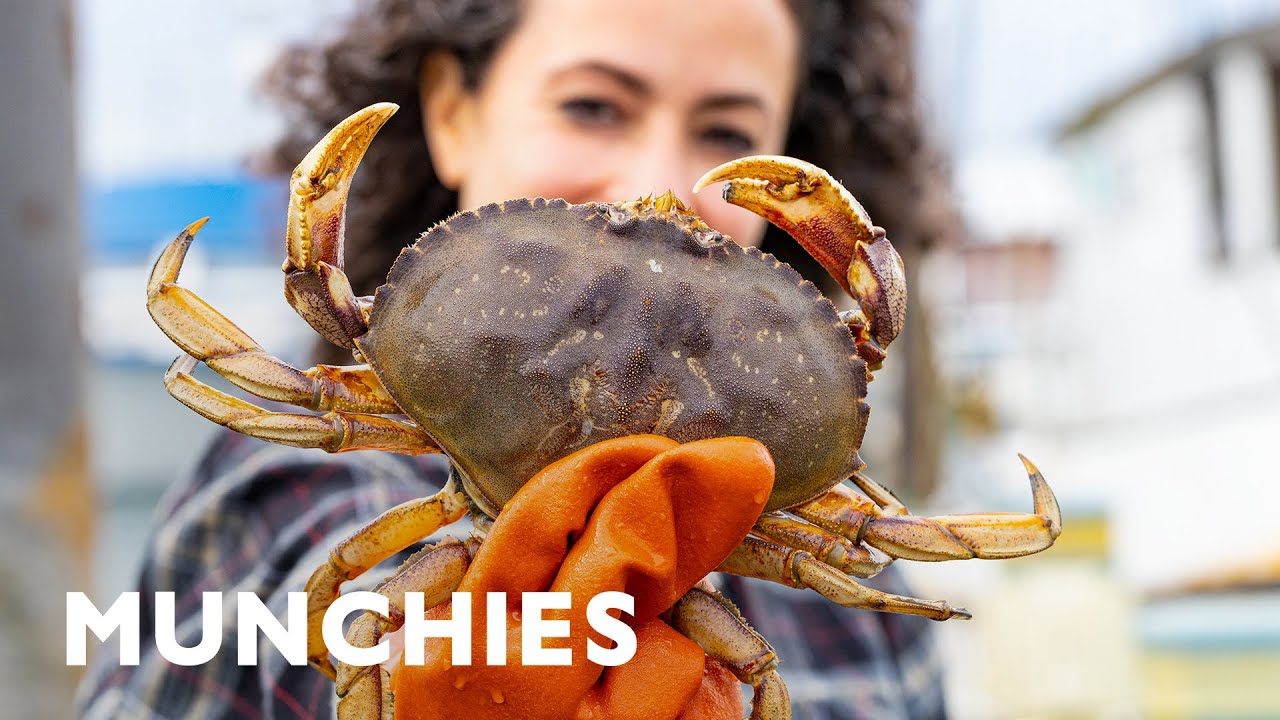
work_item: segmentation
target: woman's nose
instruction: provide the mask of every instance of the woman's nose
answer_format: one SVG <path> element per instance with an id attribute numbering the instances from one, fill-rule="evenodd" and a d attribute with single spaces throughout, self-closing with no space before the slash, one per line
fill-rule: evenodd
<path id="1" fill-rule="evenodd" d="M 690 154 L 679 129 L 675 125 L 656 121 L 650 123 L 615 170 L 613 179 L 608 189 L 610 196 L 616 199 L 632 199 L 652 194 L 659 195 L 669 190 L 686 203 L 691 199 L 691 186 L 698 176 L 690 165 Z"/>
<path id="2" fill-rule="evenodd" d="M 611 197 L 628 200 L 649 195 L 659 195 L 670 190 L 683 200 L 687 200 L 691 181 L 685 182 L 685 173 L 674 153 L 668 150 L 644 150 L 622 168 L 615 178 L 609 194 Z"/>

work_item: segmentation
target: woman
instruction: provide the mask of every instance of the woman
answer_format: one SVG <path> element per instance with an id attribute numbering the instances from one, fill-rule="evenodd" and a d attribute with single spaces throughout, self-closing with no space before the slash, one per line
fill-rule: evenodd
<path id="1" fill-rule="evenodd" d="M 335 40 L 285 52 L 269 83 L 285 104 L 291 131 L 274 153 L 275 169 L 288 171 L 326 130 L 357 108 L 379 101 L 397 102 L 402 109 L 381 132 L 361 165 L 347 216 L 346 270 L 359 294 L 373 293 L 399 251 L 421 231 L 459 209 L 518 196 L 564 197 L 572 202 L 612 201 L 673 189 L 712 226 L 746 244 L 764 243 L 817 282 L 825 276 L 788 238 L 767 238 L 760 218 L 720 201 L 716 192 L 687 193 L 705 169 L 746 154 L 783 153 L 811 160 L 839 177 L 909 256 L 940 233 L 933 171 L 913 102 L 910 7 L 885 0 L 786 3 L 781 0 L 649 0 L 645 3 L 545 0 L 531 2 L 376 0 L 364 4 Z M 427 494 L 443 480 L 439 462 L 367 453 L 336 457 L 269 446 L 228 434 L 218 441 L 191 482 L 175 489 L 160 510 L 165 520 L 149 552 L 142 583 L 144 603 L 157 591 L 177 591 L 179 613 L 197 614 L 203 589 L 254 590 L 283 612 L 286 591 L 299 589 L 326 549 L 361 522 L 406 499 Z M 814 594 L 728 577 L 724 589 L 779 652 L 798 718 L 941 717 L 941 690 L 924 620 L 847 611 Z M 328 717 L 333 686 L 318 673 L 269 654 L 255 669 L 235 666 L 228 638 L 214 662 L 193 668 L 168 667 L 152 656 L 136 668 L 99 667 L 86 684 L 87 717 Z M 348 363 L 352 359 L 337 348 L 324 347 L 322 362 Z M 902 593 L 891 572 L 878 585 Z"/>

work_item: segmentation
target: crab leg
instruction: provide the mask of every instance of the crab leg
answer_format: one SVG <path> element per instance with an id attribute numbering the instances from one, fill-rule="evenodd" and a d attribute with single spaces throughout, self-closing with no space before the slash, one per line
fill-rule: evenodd
<path id="1" fill-rule="evenodd" d="M 729 202 L 757 213 L 792 236 L 830 273 L 843 289 L 858 301 L 859 307 L 841 316 L 854 334 L 860 354 L 873 370 L 878 368 L 887 347 L 900 332 L 905 321 L 907 294 L 902 260 L 888 240 L 883 229 L 873 225 L 865 210 L 840 183 L 819 167 L 785 156 L 752 156 L 732 161 L 711 170 L 694 185 L 694 192 L 714 182 L 724 181 L 723 198 Z"/>
<path id="2" fill-rule="evenodd" d="M 208 419 L 241 433 L 276 443 L 306 448 L 320 448 L 333 453 L 371 448 L 414 455 L 440 452 L 431 438 L 416 425 L 382 416 L 362 413 L 330 412 L 320 416 L 291 413 L 272 412 L 213 388 L 195 379 L 191 374 L 197 361 L 187 354 L 175 359 L 165 374 L 164 383 L 169 393 L 185 405 Z"/>
<path id="3" fill-rule="evenodd" d="M 698 644 L 706 654 L 726 667 L 742 682 L 754 687 L 752 710 L 749 720 L 789 720 L 791 716 L 790 698 L 785 684 L 776 669 L 779 661 L 773 648 L 762 636 L 749 626 L 736 607 L 719 593 L 706 586 L 698 585 L 689 590 L 669 611 L 669 621 L 672 627 Z"/>
<path id="4" fill-rule="evenodd" d="M 355 349 L 354 339 L 367 332 L 367 314 L 371 304 L 365 299 L 356 297 L 343 270 L 345 212 L 351 180 L 374 135 L 399 107 L 391 103 L 378 103 L 358 111 L 333 128 L 305 157 L 292 173 L 286 243 L 287 255 L 282 269 L 286 273 L 285 294 L 290 305 L 320 334 L 335 345 Z"/>
<path id="5" fill-rule="evenodd" d="M 325 671 L 335 683 L 338 700 L 336 713 L 338 720 L 394 720 L 394 696 L 390 671 L 381 664 L 354 668 L 342 663 L 334 674 Z M 345 636 L 348 643 L 355 648 L 367 648 L 376 647 L 390 630 L 385 619 L 371 612 L 365 612 L 354 620 Z"/>
<path id="6" fill-rule="evenodd" d="M 886 508 L 883 512 L 874 503 L 843 486 L 838 486 L 815 500 L 791 509 L 793 513 L 827 530 L 841 535 L 856 543 L 865 543 L 893 557 L 918 561 L 937 561 L 978 558 L 993 559 L 1018 557 L 1039 552 L 1050 547 L 1061 532 L 1061 515 L 1055 496 L 1034 464 L 1019 454 L 1028 474 L 1033 496 L 1034 513 L 995 513 L 923 517 L 910 515 L 889 491 L 859 472 L 851 479 L 862 490 Z"/>
<path id="7" fill-rule="evenodd" d="M 368 366 L 339 367 L 322 365 L 302 371 L 265 352 L 250 336 L 197 295 L 176 283 L 187 251 L 207 218 L 190 224 L 163 251 L 153 268 L 147 288 L 149 312 L 159 327 L 186 353 L 201 361 L 239 387 L 260 397 L 313 409 L 398 414 L 402 412 Z"/>
<path id="8" fill-rule="evenodd" d="M 475 542 L 464 543 L 449 538 L 438 544 L 425 548 L 408 559 L 396 573 L 374 590 L 389 599 L 390 617 L 383 618 L 371 612 L 362 613 L 352 624 L 345 637 L 352 646 L 364 648 L 376 646 L 387 632 L 398 630 L 404 623 L 404 592 L 411 591 L 424 593 L 424 607 L 433 607 L 448 600 L 452 592 L 458 588 L 474 554 Z M 354 666 L 343 664 L 336 671 L 335 681 L 339 720 L 375 720 L 393 717 L 393 704 L 389 671 L 384 665 Z"/>
<path id="9" fill-rule="evenodd" d="M 786 546 L 804 550 L 823 562 L 847 574 L 865 578 L 874 577 L 892 562 L 893 558 L 873 547 L 851 540 L 836 533 L 800 520 L 792 519 L 779 511 L 762 516 L 752 530 L 754 534 L 771 539 Z"/>
<path id="10" fill-rule="evenodd" d="M 884 592 L 859 584 L 838 570 L 820 561 L 808 552 L 754 537 L 749 536 L 718 566 L 720 571 L 747 577 L 759 578 L 798 588 L 811 588 L 831 600 L 845 607 L 924 616 L 937 621 L 955 618 L 968 619 L 972 616 L 962 608 L 955 608 L 942 601 L 928 601 Z"/>
<path id="11" fill-rule="evenodd" d="M 357 577 L 384 560 L 462 518 L 468 512 L 465 496 L 456 489 L 452 479 L 437 493 L 429 497 L 410 500 L 376 517 L 333 548 L 327 561 L 312 574 L 305 587 L 308 597 L 308 658 L 311 665 L 332 679 L 336 677 L 321 630 L 325 612 L 338 596 L 341 584 Z M 398 597 L 403 597 L 403 588 L 397 588 Z M 420 578 L 427 573 L 419 574 L 415 572 L 413 578 Z"/>

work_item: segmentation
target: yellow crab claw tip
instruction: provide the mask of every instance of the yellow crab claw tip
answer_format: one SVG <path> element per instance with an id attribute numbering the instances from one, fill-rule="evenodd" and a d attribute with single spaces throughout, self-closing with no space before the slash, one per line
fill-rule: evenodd
<path id="1" fill-rule="evenodd" d="M 345 134 L 350 134 L 355 131 L 376 130 L 398 111 L 400 106 L 396 103 L 386 102 L 380 102 L 372 104 L 354 112 L 339 124 L 330 134 L 336 135 L 339 128 L 345 129 Z"/>
<path id="2" fill-rule="evenodd" d="M 328 136 L 344 145 L 354 142 L 358 146 L 361 155 L 373 136 L 399 109 L 399 104 L 384 102 L 373 104 L 355 112 L 331 131 Z"/>
<path id="3" fill-rule="evenodd" d="M 183 236 L 192 236 L 198 232 L 200 232 L 200 228 L 205 227 L 205 223 L 209 222 L 209 218 L 201 218 L 183 228 L 182 231 Z"/>
<path id="4" fill-rule="evenodd" d="M 967 620 L 971 620 L 973 616 L 970 612 L 963 608 L 953 608 L 952 612 L 953 612 L 951 619 Z"/>
<path id="5" fill-rule="evenodd" d="M 716 173 L 726 166 L 722 165 L 704 174 L 692 187 L 692 192 L 696 194 L 709 185 L 722 179 L 717 177 Z"/>
<path id="6" fill-rule="evenodd" d="M 386 102 L 380 102 L 366 107 L 352 115 L 349 119 L 354 120 L 357 125 L 361 126 L 360 130 L 371 133 L 375 132 L 399 110 L 400 106 L 396 103 Z"/>
<path id="7" fill-rule="evenodd" d="M 725 163 L 710 170 L 699 179 L 692 190 L 696 192 L 715 182 L 738 180 L 752 181 L 777 185 L 829 180 L 826 172 L 814 165 L 791 157 L 759 155 L 741 158 Z"/>
<path id="8" fill-rule="evenodd" d="M 1055 495 L 1036 465 L 1019 452 L 1019 457 L 1027 471 L 1033 495 L 1034 513 L 1047 521 L 1051 536 L 1055 538 L 1060 534 L 1062 524 L 1060 508 Z"/>
<path id="9" fill-rule="evenodd" d="M 376 130 L 400 109 L 399 104 L 388 102 L 380 102 L 368 106 L 354 113 L 349 119 L 362 125 L 371 126 Z"/>
<path id="10" fill-rule="evenodd" d="M 1021 453 L 1017 453 L 1018 456 L 1028 474 L 1039 474 L 1039 470 L 1032 461 L 1029 460 L 1026 456 Z"/>
<path id="11" fill-rule="evenodd" d="M 162 250 L 153 267 L 148 281 L 147 290 L 149 303 L 157 298 L 166 284 L 176 282 L 188 250 L 200 229 L 209 221 L 210 217 L 204 217 L 189 224 Z"/>
<path id="12" fill-rule="evenodd" d="M 373 104 L 355 112 L 336 126 L 307 154 L 294 171 L 294 184 L 301 182 L 314 186 L 324 182 L 326 177 L 334 178 L 328 181 L 335 185 L 344 184 L 354 172 L 374 136 L 399 108 L 396 103 L 383 102 Z"/>

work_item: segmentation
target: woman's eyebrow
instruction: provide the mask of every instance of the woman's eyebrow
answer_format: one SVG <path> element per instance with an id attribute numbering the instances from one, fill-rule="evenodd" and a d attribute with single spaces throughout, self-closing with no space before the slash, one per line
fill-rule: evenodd
<path id="1" fill-rule="evenodd" d="M 756 109 L 765 114 L 768 109 L 765 102 L 758 96 L 750 93 L 724 93 L 713 95 L 700 99 L 697 104 L 698 109 L 704 111 L 745 108 L 750 109 Z"/>
<path id="2" fill-rule="evenodd" d="M 565 76 L 580 73 L 593 73 L 605 75 L 626 88 L 630 92 L 643 97 L 650 97 L 653 93 L 651 86 L 639 76 L 627 70 L 602 61 L 587 60 L 553 71 L 549 77 L 549 81 L 555 81 Z"/>
<path id="3" fill-rule="evenodd" d="M 549 81 L 554 82 L 566 76 L 581 73 L 593 73 L 606 76 L 632 93 L 643 98 L 651 97 L 654 93 L 652 86 L 644 79 L 635 73 L 604 61 L 594 60 L 585 60 L 554 71 L 550 74 Z M 728 92 L 715 94 L 699 99 L 695 107 L 700 111 L 711 111 L 731 109 L 755 109 L 767 114 L 768 110 L 767 103 L 757 95 L 745 92 Z"/>

